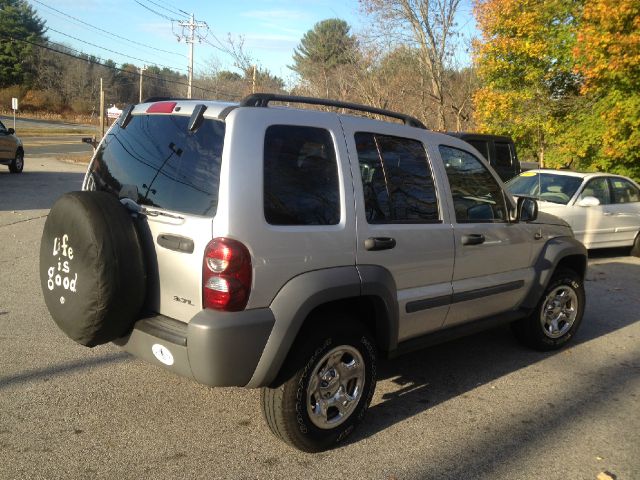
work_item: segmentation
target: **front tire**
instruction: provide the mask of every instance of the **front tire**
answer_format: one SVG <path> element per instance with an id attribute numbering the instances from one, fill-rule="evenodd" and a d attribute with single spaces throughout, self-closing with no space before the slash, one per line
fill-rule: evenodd
<path id="1" fill-rule="evenodd" d="M 640 257 L 640 232 L 639 232 L 636 237 L 633 245 L 631 249 L 630 254 L 631 256 Z"/>
<path id="2" fill-rule="evenodd" d="M 11 173 L 20 173 L 23 171 L 24 163 L 24 153 L 21 151 L 17 151 L 16 154 L 15 158 L 13 160 L 9 165 L 9 169 Z"/>
<path id="3" fill-rule="evenodd" d="M 293 373 L 277 388 L 263 388 L 261 398 L 263 413 L 269 427 L 276 436 L 293 447 L 306 452 L 317 452 L 331 448 L 344 440 L 363 419 L 374 392 L 376 377 L 376 353 L 373 341 L 362 325 L 349 319 L 338 322 L 327 322 L 319 320 L 316 327 L 302 331 L 300 337 L 284 367 Z"/>
<path id="4" fill-rule="evenodd" d="M 533 313 L 529 316 L 512 324 L 513 331 L 520 342 L 537 350 L 545 351 L 556 350 L 568 343 L 575 334 L 581 323 L 583 317 L 585 304 L 585 296 L 583 280 L 575 271 L 568 269 L 559 269 L 553 276 Z"/>

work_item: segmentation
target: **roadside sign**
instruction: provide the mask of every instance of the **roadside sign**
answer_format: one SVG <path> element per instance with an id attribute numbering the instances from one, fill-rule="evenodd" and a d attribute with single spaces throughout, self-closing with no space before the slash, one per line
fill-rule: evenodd
<path id="1" fill-rule="evenodd" d="M 107 109 L 107 117 L 113 119 L 115 119 L 119 117 L 122 112 L 122 110 L 117 108 L 114 104 L 112 107 Z"/>
<path id="2" fill-rule="evenodd" d="M 12 108 L 13 110 L 17 110 L 18 108 L 18 98 L 13 97 L 12 100 Z"/>

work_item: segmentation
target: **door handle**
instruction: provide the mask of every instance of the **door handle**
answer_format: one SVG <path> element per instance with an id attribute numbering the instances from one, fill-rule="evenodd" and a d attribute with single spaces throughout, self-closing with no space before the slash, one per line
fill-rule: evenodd
<path id="1" fill-rule="evenodd" d="M 366 239 L 364 245 L 366 250 L 371 251 L 377 251 L 382 250 L 393 249 L 396 245 L 396 239 L 389 237 L 371 237 Z"/>
<path id="2" fill-rule="evenodd" d="M 180 236 L 167 234 L 160 234 L 157 238 L 157 243 L 161 246 L 165 248 L 183 253 L 191 254 L 194 250 L 194 243 L 192 239 Z"/>
<path id="3" fill-rule="evenodd" d="M 485 242 L 485 236 L 482 234 L 465 234 L 467 235 L 462 235 L 461 242 L 462 240 L 462 245 L 477 245 L 481 244 Z"/>

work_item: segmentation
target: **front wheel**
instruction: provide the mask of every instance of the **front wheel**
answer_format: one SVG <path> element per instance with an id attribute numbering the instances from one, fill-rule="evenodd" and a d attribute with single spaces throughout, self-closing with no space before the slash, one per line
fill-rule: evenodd
<path id="1" fill-rule="evenodd" d="M 546 289 L 535 310 L 530 316 L 512 324 L 513 330 L 517 338 L 526 345 L 536 349 L 546 351 L 558 349 L 565 345 L 574 335 L 582 320 L 585 304 L 585 292 L 582 278 L 575 272 L 569 269 L 560 269 L 555 273 Z"/>
<path id="2" fill-rule="evenodd" d="M 263 388 L 261 398 L 263 412 L 268 425 L 275 435 L 297 449 L 308 452 L 317 452 L 333 447 L 346 438 L 363 418 L 374 393 L 376 373 L 376 352 L 371 337 L 360 324 L 346 319 L 341 322 L 319 323 L 318 327 L 303 332 L 284 368 L 293 370 L 293 374 L 277 388 Z"/>
<path id="3" fill-rule="evenodd" d="M 630 255 L 637 257 L 640 257 L 640 231 L 636 236 L 635 240 L 630 252 Z"/>
<path id="4" fill-rule="evenodd" d="M 24 154 L 22 151 L 18 151 L 15 157 L 9 166 L 9 169 L 11 173 L 20 173 L 23 171 L 24 163 Z"/>

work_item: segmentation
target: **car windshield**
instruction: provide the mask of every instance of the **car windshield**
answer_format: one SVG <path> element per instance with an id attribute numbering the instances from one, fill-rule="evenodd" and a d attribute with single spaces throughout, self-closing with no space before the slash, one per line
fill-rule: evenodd
<path id="1" fill-rule="evenodd" d="M 566 205 L 578 189 L 581 184 L 583 179 L 579 177 L 549 173 L 525 172 L 505 184 L 507 188 L 513 195 L 532 197 L 544 201 Z"/>

